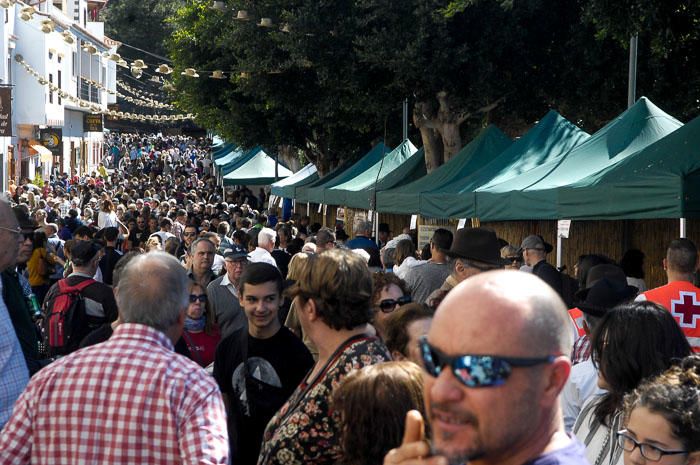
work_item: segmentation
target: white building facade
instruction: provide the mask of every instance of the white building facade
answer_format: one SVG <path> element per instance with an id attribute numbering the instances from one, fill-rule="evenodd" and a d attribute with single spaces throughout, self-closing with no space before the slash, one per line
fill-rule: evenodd
<path id="1" fill-rule="evenodd" d="M 54 0 L 20 3 L 4 8 L 0 0 L 0 14 L 4 14 L 0 60 L 0 86 L 9 85 L 12 90 L 12 137 L 0 137 L 0 150 L 3 158 L 2 187 L 5 191 L 10 178 L 17 182 L 24 177 L 34 180 L 40 175 L 44 179 L 55 173 L 67 173 L 72 176 L 92 172 L 102 159 L 104 144 L 102 129 L 98 123 L 102 120 L 101 111 L 107 111 L 107 105 L 116 102 L 116 63 L 108 58 L 115 52 L 118 45 L 104 36 L 104 23 L 89 20 L 96 19 L 106 0 Z"/>

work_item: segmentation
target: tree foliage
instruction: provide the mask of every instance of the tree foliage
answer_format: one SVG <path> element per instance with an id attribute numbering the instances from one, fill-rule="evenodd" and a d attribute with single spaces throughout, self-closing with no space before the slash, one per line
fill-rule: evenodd
<path id="1" fill-rule="evenodd" d="M 267 0 L 260 1 L 228 0 L 226 13 L 211 9 L 209 0 L 191 0 L 176 13 L 169 49 L 176 66 L 177 103 L 184 109 L 198 114 L 198 122 L 245 146 L 287 147 L 302 153 L 324 173 L 349 157 L 364 153 L 379 137 L 398 142 L 401 103 L 405 97 L 411 101 L 415 136 L 419 134 L 426 149 L 426 162 L 430 170 L 455 154 L 468 139 L 488 123 L 494 123 L 512 135 L 519 135 L 552 107 L 588 131 L 595 130 L 626 107 L 627 65 L 626 37 L 632 31 L 645 31 L 655 25 L 666 28 L 640 33 L 640 40 L 652 46 L 640 48 L 639 95 L 645 94 L 669 111 L 680 109 L 680 117 L 694 112 L 689 103 L 697 77 L 697 11 L 678 0 L 670 0 L 677 10 L 649 0 L 614 2 L 607 0 L 532 0 L 517 2 L 509 0 Z M 209 79 L 204 71 L 198 80 L 179 75 L 186 66 L 208 71 L 219 69 L 229 72 L 228 80 Z M 234 21 L 237 10 L 246 10 L 253 18 L 270 17 L 276 25 L 272 28 L 261 27 L 254 21 Z M 635 4 L 640 13 L 628 21 L 621 21 L 625 11 L 617 4 Z M 680 13 L 692 9 L 689 20 Z"/>

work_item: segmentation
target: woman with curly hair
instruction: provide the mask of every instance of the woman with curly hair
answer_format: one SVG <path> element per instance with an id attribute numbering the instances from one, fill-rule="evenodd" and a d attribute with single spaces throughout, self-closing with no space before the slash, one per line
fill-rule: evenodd
<path id="1" fill-rule="evenodd" d="M 372 301 L 373 317 L 372 322 L 375 328 L 381 337 L 384 337 L 386 319 L 401 306 L 411 302 L 411 297 L 410 290 L 404 280 L 392 273 L 378 272 L 373 273 L 373 286 Z"/>
<path id="2" fill-rule="evenodd" d="M 625 397 L 624 424 L 625 428 L 617 433 L 618 444 L 624 451 L 624 465 L 636 465 L 648 462 L 657 462 L 661 465 L 696 465 L 700 463 L 700 355 L 694 355 L 686 358 L 677 366 L 671 368 L 656 378 L 645 382 Z"/>

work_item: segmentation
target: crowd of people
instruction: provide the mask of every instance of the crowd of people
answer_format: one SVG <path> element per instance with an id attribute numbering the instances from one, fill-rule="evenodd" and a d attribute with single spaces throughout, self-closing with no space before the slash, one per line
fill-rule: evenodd
<path id="1" fill-rule="evenodd" d="M 104 164 L 88 176 L 74 177 L 56 173 L 43 185 L 13 184 L 0 206 L 0 464 L 177 464 L 500 464 L 681 465 L 700 465 L 700 354 L 700 288 L 694 286 L 699 254 L 693 241 L 681 238 L 668 243 L 664 264 L 668 284 L 647 290 L 640 251 L 629 250 L 619 262 L 595 253 L 580 257 L 571 278 L 546 261 L 552 246 L 535 234 L 512 246 L 486 228 L 436 229 L 428 245 L 418 249 L 415 232 L 407 228 L 395 237 L 384 223 L 375 238 L 368 220 L 328 228 L 297 215 L 279 218 L 275 209 L 266 209 L 267 195 L 243 187 L 223 192 L 213 175 L 209 140 L 177 136 L 112 134 Z"/>

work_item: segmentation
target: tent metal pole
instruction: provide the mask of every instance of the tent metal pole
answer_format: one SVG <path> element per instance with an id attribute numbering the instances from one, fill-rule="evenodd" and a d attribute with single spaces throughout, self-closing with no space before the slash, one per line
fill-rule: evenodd
<path id="1" fill-rule="evenodd" d="M 629 73 L 628 80 L 628 108 L 634 105 L 636 98 L 637 63 L 638 35 L 633 35 L 630 39 Z"/>
<path id="2" fill-rule="evenodd" d="M 687 223 L 687 219 L 685 218 L 680 218 L 680 237 L 682 238 L 686 238 Z"/>
<path id="3" fill-rule="evenodd" d="M 556 262 L 556 266 L 559 270 L 560 269 L 562 265 L 562 245 L 563 243 L 562 238 L 557 232 L 557 243 Z"/>

